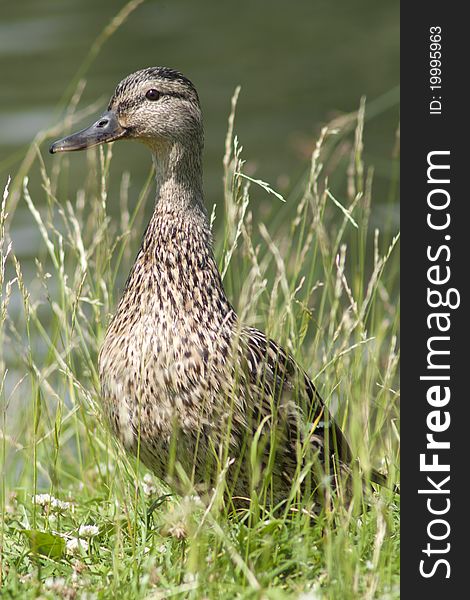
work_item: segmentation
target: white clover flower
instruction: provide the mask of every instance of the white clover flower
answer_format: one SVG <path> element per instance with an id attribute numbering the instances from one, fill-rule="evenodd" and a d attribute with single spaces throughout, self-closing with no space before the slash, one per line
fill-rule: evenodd
<path id="1" fill-rule="evenodd" d="M 78 534 L 80 538 L 90 538 L 95 536 L 99 534 L 99 529 L 97 526 L 93 525 L 84 525 L 80 526 Z"/>
<path id="2" fill-rule="evenodd" d="M 44 507 L 50 504 L 51 498 L 50 494 L 37 494 L 32 497 L 32 502 L 37 505 Z"/>
<path id="3" fill-rule="evenodd" d="M 49 494 L 37 494 L 32 497 L 33 503 L 44 508 L 48 507 L 53 510 L 61 511 L 65 511 L 71 508 L 72 504 L 73 503 L 60 500 Z"/>
<path id="4" fill-rule="evenodd" d="M 151 496 L 155 494 L 157 490 L 152 477 L 149 473 L 146 473 L 143 478 L 143 483 L 142 487 L 145 495 L 147 496 Z"/>
<path id="5" fill-rule="evenodd" d="M 89 543 L 85 540 L 77 538 L 72 538 L 66 541 L 66 552 L 71 555 L 78 554 L 82 552 L 87 552 L 89 547 Z"/>
<path id="6" fill-rule="evenodd" d="M 51 498 L 51 508 L 61 511 L 65 511 L 71 508 L 72 504 L 71 502 L 65 501 L 60 500 L 55 498 Z"/>

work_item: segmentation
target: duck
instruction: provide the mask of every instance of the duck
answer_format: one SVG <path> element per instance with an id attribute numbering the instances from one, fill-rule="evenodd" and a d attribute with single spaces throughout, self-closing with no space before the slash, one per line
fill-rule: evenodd
<path id="1" fill-rule="evenodd" d="M 204 133 L 200 100 L 194 84 L 178 70 L 165 67 L 149 67 L 130 74 L 118 84 L 105 112 L 89 127 L 52 143 L 50 153 L 78 151 L 120 140 L 137 140 L 149 147 L 155 168 L 156 188 L 155 206 L 115 313 L 111 319 L 98 358 L 101 400 L 106 421 L 123 447 L 178 493 L 210 494 L 223 478 L 224 494 L 235 508 L 257 496 L 267 505 L 279 505 L 291 498 L 294 489 L 323 506 L 329 496 L 350 491 L 354 459 L 348 441 L 305 371 L 283 347 L 259 330 L 242 324 L 226 294 L 213 249 L 213 241 L 203 193 L 202 162 Z M 375 472 L 375 480 L 382 484 L 382 477 Z"/>

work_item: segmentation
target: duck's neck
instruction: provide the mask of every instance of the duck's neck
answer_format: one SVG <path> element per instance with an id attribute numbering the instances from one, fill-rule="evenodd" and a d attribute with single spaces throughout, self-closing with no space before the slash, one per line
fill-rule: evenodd
<path id="1" fill-rule="evenodd" d="M 226 297 L 217 264 L 213 254 L 210 226 L 203 203 L 201 155 L 201 149 L 174 145 L 166 152 L 159 148 L 154 151 L 157 189 L 155 209 L 143 238 L 141 248 L 129 278 L 123 302 L 124 307 L 129 298 L 144 298 L 143 293 L 149 298 L 148 302 L 153 306 L 157 299 L 156 310 L 161 311 L 164 305 L 169 320 L 202 323 L 204 315 L 213 315 L 211 327 L 220 329 L 228 314 L 235 318 L 232 307 Z"/>
<path id="2" fill-rule="evenodd" d="M 209 223 L 203 201 L 201 144 L 195 142 L 194 145 L 174 143 L 170 146 L 161 145 L 152 148 L 153 157 L 156 173 L 156 201 L 154 210 L 142 241 L 142 250 L 145 254 L 149 253 L 154 256 L 158 256 L 172 247 L 177 254 L 187 252 L 189 248 L 194 252 L 212 258 L 212 239 Z"/>
<path id="3" fill-rule="evenodd" d="M 155 213 L 167 215 L 196 212 L 205 214 L 203 199 L 202 170 L 202 158 L 201 145 L 195 141 L 183 144 L 176 142 L 169 144 L 162 143 L 152 148 L 152 153 L 156 176 L 156 200 Z"/>

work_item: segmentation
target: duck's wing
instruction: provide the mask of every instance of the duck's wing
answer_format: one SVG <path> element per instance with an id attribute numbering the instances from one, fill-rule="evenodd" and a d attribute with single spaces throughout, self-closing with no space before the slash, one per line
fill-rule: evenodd
<path id="1" fill-rule="evenodd" d="M 324 462 L 327 456 L 344 465 L 351 464 L 351 450 L 341 430 L 328 410 L 311 380 L 305 372 L 281 346 L 257 329 L 244 327 L 240 335 L 242 357 L 249 382 L 252 397 L 255 397 L 255 408 L 259 413 L 258 420 L 260 421 L 273 410 L 278 411 L 281 418 L 284 416 L 288 426 L 288 434 L 292 442 L 299 441 L 303 443 L 308 439 L 311 447 L 318 451 L 320 461 Z"/>

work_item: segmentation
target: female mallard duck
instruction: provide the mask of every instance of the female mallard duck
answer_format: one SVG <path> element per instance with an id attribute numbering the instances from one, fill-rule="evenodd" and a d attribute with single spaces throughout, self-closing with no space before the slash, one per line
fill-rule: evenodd
<path id="1" fill-rule="evenodd" d="M 120 139 L 138 139 L 151 149 L 156 171 L 157 194 L 155 208 L 114 317 L 109 326 L 99 357 L 99 371 L 104 408 L 112 429 L 127 450 L 139 456 L 146 466 L 181 492 L 193 485 L 206 490 L 213 485 L 225 465 L 224 475 L 231 498 L 251 498 L 251 491 L 263 492 L 264 501 L 275 504 L 289 497 L 296 477 L 305 469 L 302 490 L 321 498 L 325 489 L 338 489 L 343 475 L 350 473 L 351 454 L 347 443 L 303 369 L 277 344 L 256 329 L 243 326 L 227 298 L 212 249 L 211 233 L 203 199 L 202 174 L 203 125 L 198 95 L 193 84 L 178 71 L 156 66 L 135 72 L 119 83 L 105 113 L 90 127 L 53 143 L 51 153 L 80 150 Z"/>

